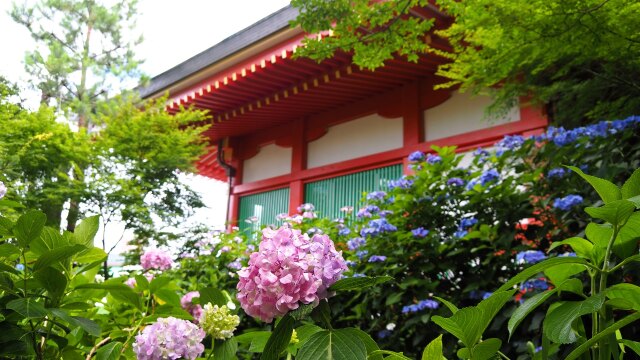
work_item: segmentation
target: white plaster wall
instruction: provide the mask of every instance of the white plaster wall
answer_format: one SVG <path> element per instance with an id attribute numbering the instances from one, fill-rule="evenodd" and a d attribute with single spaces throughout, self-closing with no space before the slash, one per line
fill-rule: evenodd
<path id="1" fill-rule="evenodd" d="M 272 144 L 261 147 L 257 155 L 244 161 L 243 166 L 243 183 L 248 183 L 290 173 L 291 171 L 291 167 L 292 149 L 278 146 L 275 144 Z"/>
<path id="2" fill-rule="evenodd" d="M 307 168 L 312 168 L 399 148 L 403 146 L 403 123 L 402 118 L 388 119 L 375 114 L 330 127 L 324 136 L 308 144 Z"/>
<path id="3" fill-rule="evenodd" d="M 463 93 L 455 92 L 450 99 L 436 107 L 426 110 L 424 116 L 425 141 L 430 141 L 486 128 L 519 120 L 520 118 L 519 108 L 515 107 L 501 119 L 489 118 L 485 119 L 484 111 L 492 102 L 491 98 L 487 96 L 473 96 L 468 93 Z"/>

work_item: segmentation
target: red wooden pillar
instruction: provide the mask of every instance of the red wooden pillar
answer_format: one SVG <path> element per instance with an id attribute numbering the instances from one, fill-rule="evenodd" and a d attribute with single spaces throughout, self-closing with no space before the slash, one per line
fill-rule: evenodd
<path id="1" fill-rule="evenodd" d="M 295 120 L 292 124 L 290 136 L 292 137 L 292 148 L 291 173 L 294 174 L 306 169 L 307 161 L 307 146 L 305 134 L 305 118 Z M 302 180 L 297 180 L 290 183 L 289 209 L 289 213 L 293 214 L 297 212 L 297 207 L 303 203 L 304 203 L 304 185 Z"/>
<path id="2" fill-rule="evenodd" d="M 229 200 L 227 218 L 228 227 L 229 231 L 232 226 L 237 226 L 239 213 L 239 208 L 240 196 L 236 194 L 234 190 L 236 186 L 242 183 L 243 165 L 243 161 L 240 157 L 239 147 L 237 145 L 237 139 L 233 139 L 228 146 L 231 150 L 231 159 L 229 162 L 232 167 L 235 168 L 235 176 L 231 180 L 229 192 Z"/>
<path id="3" fill-rule="evenodd" d="M 419 144 L 422 142 L 424 133 L 423 114 L 420 104 L 420 86 L 418 81 L 415 81 L 405 86 L 402 91 L 402 105 L 403 127 L 403 147 L 408 148 Z M 406 158 L 403 161 L 403 174 L 410 174 L 410 170 L 408 168 L 408 162 Z"/>

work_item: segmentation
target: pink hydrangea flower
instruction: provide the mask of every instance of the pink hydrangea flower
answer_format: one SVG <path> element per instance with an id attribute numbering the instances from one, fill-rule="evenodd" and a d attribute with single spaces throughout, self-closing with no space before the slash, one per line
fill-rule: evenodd
<path id="1" fill-rule="evenodd" d="M 202 313 L 202 308 L 200 304 L 193 304 L 192 301 L 193 298 L 200 297 L 200 293 L 197 291 L 192 291 L 184 295 L 181 299 L 181 307 L 188 312 L 194 317 L 194 322 L 197 323 Z"/>
<path id="2" fill-rule="evenodd" d="M 327 289 L 340 278 L 347 267 L 341 253 L 337 252 L 331 239 L 325 235 L 314 235 L 311 239 L 306 235 L 301 235 L 300 231 L 284 226 L 277 230 L 265 228 L 259 250 L 250 255 L 249 266 L 238 271 L 239 279 L 237 297 L 246 313 L 267 322 L 271 322 L 275 316 L 284 316 L 288 311 L 298 308 L 300 302 L 305 304 L 316 303 L 329 296 Z"/>
<path id="3" fill-rule="evenodd" d="M 179 319 L 172 317 L 166 318 L 158 318 L 156 322 L 149 326 L 145 327 L 143 331 L 136 336 L 136 340 L 132 347 L 135 352 L 138 360 L 151 360 L 184 359 L 195 360 L 204 350 L 204 346 L 201 342 L 205 336 L 205 332 L 196 325 L 188 321 Z"/>
<path id="4" fill-rule="evenodd" d="M 157 270 L 166 270 L 171 269 L 173 262 L 171 256 L 167 253 L 161 250 L 157 249 L 150 249 L 143 254 L 140 259 L 141 264 L 144 270 L 156 269 Z"/>

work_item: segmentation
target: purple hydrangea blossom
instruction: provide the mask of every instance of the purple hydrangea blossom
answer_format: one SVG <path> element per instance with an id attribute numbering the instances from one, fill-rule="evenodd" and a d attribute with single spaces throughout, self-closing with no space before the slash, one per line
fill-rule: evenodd
<path id="1" fill-rule="evenodd" d="M 378 215 L 383 218 L 384 218 L 388 215 L 393 214 L 394 212 L 390 210 L 383 210 L 378 213 Z"/>
<path id="2" fill-rule="evenodd" d="M 239 259 L 237 259 L 227 264 L 227 267 L 234 270 L 238 270 L 242 268 L 243 266 Z"/>
<path id="3" fill-rule="evenodd" d="M 486 150 L 479 147 L 473 153 L 474 157 L 480 162 L 482 163 L 486 161 L 486 160 L 490 155 L 490 153 Z"/>
<path id="4" fill-rule="evenodd" d="M 384 200 L 385 195 L 386 197 L 386 192 L 382 191 L 374 191 L 372 192 L 367 194 L 366 197 L 367 200 Z"/>
<path id="5" fill-rule="evenodd" d="M 419 238 L 423 238 L 425 237 L 429 234 L 429 230 L 423 228 L 423 227 L 419 227 L 415 229 L 411 230 L 413 237 Z"/>
<path id="6" fill-rule="evenodd" d="M 419 312 L 425 309 L 435 309 L 439 308 L 439 304 L 435 301 L 430 299 L 425 299 L 427 300 L 422 300 L 420 301 L 416 304 L 407 305 L 402 308 L 402 312 L 403 314 Z"/>
<path id="7" fill-rule="evenodd" d="M 557 198 L 554 200 L 553 207 L 559 209 L 563 211 L 569 211 L 570 209 L 583 203 L 583 198 L 579 195 L 572 194 L 567 196 L 563 198 Z"/>
<path id="8" fill-rule="evenodd" d="M 302 234 L 297 230 L 282 226 L 279 230 L 264 229 L 258 252 L 251 253 L 248 266 L 238 271 L 239 278 L 237 298 L 248 315 L 270 322 L 277 316 L 282 316 L 298 307 L 300 303 L 315 303 L 329 296 L 327 289 L 340 278 L 347 267 L 341 253 L 336 250 L 330 238 L 325 235 L 315 235 L 311 238 Z"/>
<path id="9" fill-rule="evenodd" d="M 197 291 L 191 291 L 186 294 L 180 299 L 181 307 L 192 315 L 195 323 L 197 323 L 202 313 L 202 308 L 200 304 L 193 304 L 193 298 L 199 298 L 201 294 Z"/>
<path id="10" fill-rule="evenodd" d="M 354 251 L 358 249 L 360 247 L 365 245 L 366 244 L 366 240 L 364 238 L 360 237 L 356 237 L 347 241 L 347 246 L 350 251 Z"/>
<path id="11" fill-rule="evenodd" d="M 404 189 L 408 189 L 412 187 L 414 182 L 410 179 L 407 179 L 407 178 L 403 176 L 402 178 L 395 180 L 389 180 L 388 185 L 389 189 L 399 188 Z"/>
<path id="12" fill-rule="evenodd" d="M 525 140 L 523 136 L 517 135 L 506 135 L 503 139 L 496 144 L 497 149 L 496 154 L 500 157 L 505 151 L 517 149 L 517 148 L 521 147 Z"/>
<path id="13" fill-rule="evenodd" d="M 480 183 L 484 186 L 490 182 L 497 180 L 500 176 L 499 172 L 495 169 L 491 169 L 482 173 L 480 177 Z"/>
<path id="14" fill-rule="evenodd" d="M 464 186 L 465 182 L 464 180 L 458 177 L 454 177 L 447 180 L 447 185 L 452 186 L 458 187 L 460 186 Z"/>
<path id="15" fill-rule="evenodd" d="M 526 263 L 530 264 L 534 264 L 543 260 L 546 259 L 546 255 L 541 251 L 537 250 L 526 250 L 528 251 L 523 251 L 518 253 L 516 256 L 516 262 L 519 264 Z"/>
<path id="16" fill-rule="evenodd" d="M 384 218 L 379 218 L 381 219 L 376 219 L 369 221 L 368 226 L 361 229 L 360 234 L 362 237 L 371 236 L 376 236 L 381 233 L 388 232 L 392 232 L 397 231 L 397 227 L 391 224 Z"/>
<path id="17" fill-rule="evenodd" d="M 373 255 L 369 257 L 368 261 L 369 263 L 378 262 L 382 262 L 386 261 L 387 257 L 382 255 Z"/>
<path id="18" fill-rule="evenodd" d="M 341 228 L 338 233 L 341 236 L 345 236 L 349 234 L 350 234 L 351 230 L 347 227 L 343 227 L 345 228 Z"/>
<path id="19" fill-rule="evenodd" d="M 205 347 L 201 342 L 205 336 L 205 332 L 196 325 L 188 321 L 179 319 L 172 317 L 166 318 L 158 318 L 156 322 L 149 326 L 145 327 L 143 331 L 137 335 L 133 348 L 138 360 L 167 360 L 184 359 L 193 360 L 203 353 Z"/>
<path id="20" fill-rule="evenodd" d="M 423 160 L 425 156 L 425 155 L 423 152 L 419 151 L 415 151 L 408 156 L 408 160 L 412 162 L 418 162 Z"/>
<path id="21" fill-rule="evenodd" d="M 313 212 L 315 209 L 314 205 L 310 203 L 303 203 L 305 204 L 301 204 L 297 209 L 298 213 L 311 212 Z"/>
<path id="22" fill-rule="evenodd" d="M 549 287 L 549 285 L 545 279 L 532 279 L 525 282 L 520 286 L 520 290 L 527 292 L 536 290 L 543 291 L 547 290 Z"/>
<path id="23" fill-rule="evenodd" d="M 427 154 L 426 160 L 428 164 L 432 164 L 431 165 L 442 162 L 442 158 L 438 155 L 432 154 Z"/>
<path id="24" fill-rule="evenodd" d="M 466 229 L 475 225 L 479 222 L 478 221 L 476 218 L 472 217 L 470 218 L 465 218 L 461 219 L 459 225 L 459 229 Z"/>
<path id="25" fill-rule="evenodd" d="M 355 255 L 361 260 L 366 256 L 368 255 L 368 250 L 358 250 Z"/>
<path id="26" fill-rule="evenodd" d="M 157 249 L 149 249 L 141 256 L 140 261 L 142 266 L 145 271 L 153 269 L 158 270 L 167 270 L 172 268 L 173 262 L 171 256 L 167 253 L 161 250 Z"/>

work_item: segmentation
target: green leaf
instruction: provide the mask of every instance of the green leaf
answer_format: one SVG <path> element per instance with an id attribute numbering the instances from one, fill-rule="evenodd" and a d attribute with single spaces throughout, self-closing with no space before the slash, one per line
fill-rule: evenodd
<path id="1" fill-rule="evenodd" d="M 444 299 L 437 296 L 434 296 L 437 300 L 441 302 L 454 314 L 459 310 L 454 304 Z"/>
<path id="2" fill-rule="evenodd" d="M 574 237 L 558 242 L 553 242 L 549 249 L 549 252 L 559 246 L 566 245 L 570 246 L 575 253 L 579 256 L 585 258 L 590 258 L 593 247 L 593 244 L 587 240 L 579 237 Z"/>
<path id="3" fill-rule="evenodd" d="M 0 262 L 0 271 L 7 272 L 11 273 L 15 275 L 19 275 L 22 273 L 13 267 Z"/>
<path id="4" fill-rule="evenodd" d="M 489 325 L 493 319 L 503 306 L 510 300 L 511 300 L 516 290 L 512 289 L 507 291 L 499 291 L 495 292 L 489 297 L 480 302 L 476 307 L 482 311 L 482 316 L 481 331 L 479 335 L 480 337 L 482 334 Z"/>
<path id="5" fill-rule="evenodd" d="M 556 307 L 549 310 L 544 320 L 543 327 L 544 334 L 553 342 L 563 344 L 573 343 L 578 340 L 578 335 L 572 327 L 575 320 L 584 315 L 598 311 L 602 306 L 604 302 L 604 297 L 601 293 L 588 298 L 583 301 L 579 301 L 565 302 Z"/>
<path id="6" fill-rule="evenodd" d="M 132 305 L 141 310 L 142 310 L 141 299 L 139 295 L 126 285 L 122 285 L 122 287 L 115 289 L 110 289 L 109 292 L 115 299 Z"/>
<path id="7" fill-rule="evenodd" d="M 20 255 L 20 251 L 17 247 L 13 245 L 8 243 L 5 243 L 0 245 L 0 258 L 11 258 Z"/>
<path id="8" fill-rule="evenodd" d="M 554 285 L 560 284 L 572 276 L 580 273 L 586 270 L 584 266 L 577 264 L 565 264 L 563 265 L 551 267 L 545 270 L 544 273 Z"/>
<path id="9" fill-rule="evenodd" d="M 238 343 L 244 344 L 248 343 L 249 347 L 248 352 L 255 352 L 259 353 L 263 352 L 265 346 L 271 334 L 271 331 L 251 331 L 234 337 Z M 303 341 L 301 338 L 301 342 Z"/>
<path id="10" fill-rule="evenodd" d="M 69 242 L 61 235 L 59 231 L 50 227 L 44 227 L 39 237 L 33 241 L 30 245 L 30 251 L 39 256 L 47 252 L 64 246 L 69 245 Z"/>
<path id="11" fill-rule="evenodd" d="M 633 351 L 640 357 L 640 342 L 633 341 L 624 339 L 623 339 L 619 341 L 619 342 Z"/>
<path id="12" fill-rule="evenodd" d="M 494 358 L 497 353 L 502 345 L 502 340 L 495 338 L 490 338 L 483 341 L 476 345 L 473 349 L 471 359 L 474 360 L 486 360 Z"/>
<path id="13" fill-rule="evenodd" d="M 81 264 L 85 264 L 104 261 L 108 257 L 107 253 L 103 250 L 99 248 L 95 247 L 91 247 L 86 251 L 82 252 L 77 256 L 75 257 L 75 261 Z"/>
<path id="14" fill-rule="evenodd" d="M 312 303 L 308 304 L 300 304 L 298 308 L 288 313 L 290 316 L 296 320 L 302 320 L 311 314 L 311 313 L 315 307 L 316 306 Z"/>
<path id="15" fill-rule="evenodd" d="M 154 295 L 158 298 L 167 303 L 175 307 L 180 307 L 180 298 L 174 290 L 168 289 L 160 289 L 156 291 Z"/>
<path id="16" fill-rule="evenodd" d="M 236 353 L 238 348 L 238 344 L 235 338 L 231 338 L 223 341 L 221 340 L 215 340 L 214 349 L 214 354 L 213 359 L 218 360 L 231 360 L 236 359 Z"/>
<path id="17" fill-rule="evenodd" d="M 48 251 L 39 257 L 33 267 L 34 272 L 56 264 L 62 261 L 66 260 L 70 258 L 74 255 L 86 249 L 84 245 L 68 245 Z"/>
<path id="18" fill-rule="evenodd" d="M 21 298 L 10 301 L 6 304 L 6 308 L 13 310 L 19 314 L 26 318 L 42 318 L 48 315 L 48 311 L 44 307 L 43 305 L 37 302 L 32 298 Z"/>
<path id="19" fill-rule="evenodd" d="M 325 330 L 318 332 L 311 336 L 309 340 L 299 350 L 296 360 L 367 360 L 367 355 L 366 347 L 358 337 L 352 335 L 352 332 L 347 329 L 340 329 L 338 330 Z M 379 350 L 375 350 L 371 355 L 376 355 Z"/>
<path id="20" fill-rule="evenodd" d="M 111 342 L 99 348 L 96 354 L 96 360 L 118 360 L 123 347 L 123 343 L 117 342 Z"/>
<path id="21" fill-rule="evenodd" d="M 216 288 L 210 287 L 199 290 L 200 294 L 200 304 L 204 305 L 205 304 L 210 303 L 214 305 L 222 306 L 227 304 L 228 300 L 222 291 Z"/>
<path id="22" fill-rule="evenodd" d="M 608 224 L 597 224 L 592 222 L 588 224 L 585 230 L 586 237 L 595 245 L 603 249 L 606 249 L 613 232 L 612 227 Z"/>
<path id="23" fill-rule="evenodd" d="M 9 200 L 4 199 L 0 200 L 0 207 L 13 208 L 24 208 L 25 206 L 18 202 L 10 200 Z"/>
<path id="24" fill-rule="evenodd" d="M 640 312 L 636 312 L 616 322 L 608 327 L 604 330 L 589 339 L 573 350 L 564 360 L 574 360 L 579 358 L 584 352 L 589 350 L 590 347 L 594 345 L 603 338 L 608 336 L 614 333 L 619 329 L 623 327 L 640 319 Z"/>
<path id="25" fill-rule="evenodd" d="M 286 349 L 290 341 L 293 330 L 294 319 L 286 314 L 278 323 L 268 339 L 261 357 L 259 358 L 262 360 L 275 360 L 279 359 L 279 355 Z"/>
<path id="26" fill-rule="evenodd" d="M 444 359 L 446 360 L 443 354 L 442 334 L 436 338 L 429 343 L 425 348 L 422 354 L 421 360 L 439 360 Z"/>
<path id="27" fill-rule="evenodd" d="M 591 217 L 604 220 L 614 225 L 623 225 L 635 210 L 635 204 L 627 200 L 617 200 L 612 202 L 608 203 L 601 207 L 588 207 L 584 209 Z"/>
<path id="28" fill-rule="evenodd" d="M 48 309 L 53 315 L 65 321 L 72 327 L 81 328 L 88 334 L 95 337 L 99 337 L 101 333 L 101 326 L 92 320 L 82 317 L 70 316 L 65 310 L 61 309 L 53 308 L 55 309 Z"/>
<path id="29" fill-rule="evenodd" d="M 141 275 L 135 275 L 136 285 L 137 289 L 141 290 L 142 291 L 147 290 L 149 287 L 149 282 L 147 278 L 145 276 Z"/>
<path id="30" fill-rule="evenodd" d="M 623 199 L 628 199 L 640 195 L 640 169 L 636 169 L 634 172 L 627 180 L 623 185 L 621 189 L 621 195 Z"/>
<path id="31" fill-rule="evenodd" d="M 76 228 L 73 235 L 74 243 L 83 245 L 91 249 L 94 245 L 94 239 L 97 232 L 99 228 L 99 215 L 89 217 L 85 218 Z"/>
<path id="32" fill-rule="evenodd" d="M 556 288 L 539 293 L 528 299 L 520 306 L 516 308 L 516 309 L 511 316 L 508 323 L 509 339 L 513 334 L 513 332 L 526 316 L 543 303 L 551 296 L 558 291 L 558 286 Z"/>
<path id="33" fill-rule="evenodd" d="M 593 176 L 585 174 L 582 170 L 576 167 L 572 166 L 566 166 L 578 174 L 590 184 L 596 191 L 605 204 L 621 199 L 621 192 L 619 188 L 614 184 L 607 180 L 603 179 Z"/>
<path id="34" fill-rule="evenodd" d="M 359 329 L 355 328 L 344 328 L 346 329 L 341 329 L 343 333 L 348 336 L 351 335 L 359 338 L 365 346 L 368 357 L 366 358 L 369 360 L 381 360 L 383 359 L 382 355 L 373 354 L 376 351 L 380 349 L 376 342 L 372 339 L 370 335 L 363 331 Z M 322 329 L 318 327 L 319 331 L 322 331 Z"/>
<path id="35" fill-rule="evenodd" d="M 56 269 L 51 267 L 49 267 L 36 271 L 34 274 L 34 278 L 39 281 L 42 285 L 44 289 L 46 289 L 54 304 L 57 304 L 64 294 L 66 290 L 68 282 L 66 277 L 63 273 Z"/>
<path id="36" fill-rule="evenodd" d="M 618 298 L 623 299 L 631 303 L 634 310 L 640 311 L 640 287 L 636 285 L 628 283 L 620 283 L 612 286 L 608 288 L 605 292 L 606 296 L 610 299 L 614 299 Z"/>
<path id="37" fill-rule="evenodd" d="M 629 201 L 635 204 L 636 208 L 639 209 L 640 209 L 640 195 L 626 199 Z"/>
<path id="38" fill-rule="evenodd" d="M 359 290 L 378 285 L 394 279 L 389 276 L 379 276 L 377 277 L 358 277 L 344 278 L 339 280 L 335 283 L 328 289 L 331 291 L 344 291 Z"/>
<path id="39" fill-rule="evenodd" d="M 384 359 L 389 360 L 412 360 L 401 352 L 400 353 L 388 350 L 376 350 L 370 355 L 374 356 L 378 356 L 389 355 Z M 370 357 L 366 359 L 370 359 L 372 357 Z"/>
<path id="40" fill-rule="evenodd" d="M 19 244 L 22 248 L 26 248 L 35 239 L 40 236 L 46 222 L 47 217 L 43 212 L 32 210 L 19 217 L 13 229 L 13 232 L 17 239 Z"/>
<path id="41" fill-rule="evenodd" d="M 638 253 L 638 241 L 640 238 L 640 212 L 634 212 L 629 218 L 624 226 L 620 230 L 617 238 L 614 243 L 613 250 L 616 255 L 624 259 Z"/>
<path id="42" fill-rule="evenodd" d="M 156 277 L 150 282 L 149 287 L 150 292 L 153 294 L 160 289 L 171 282 L 171 279 L 167 277 L 163 276 L 158 276 L 160 277 Z M 202 291 L 201 293 L 200 292 L 202 298 Z"/>
<path id="43" fill-rule="evenodd" d="M 559 265 L 564 264 L 581 264 L 585 266 L 591 266 L 586 260 L 579 257 L 556 257 L 544 260 L 525 269 L 518 274 L 514 276 L 499 288 L 498 291 L 504 291 L 510 289 L 515 285 L 520 283 L 541 272 L 548 268 Z"/>

